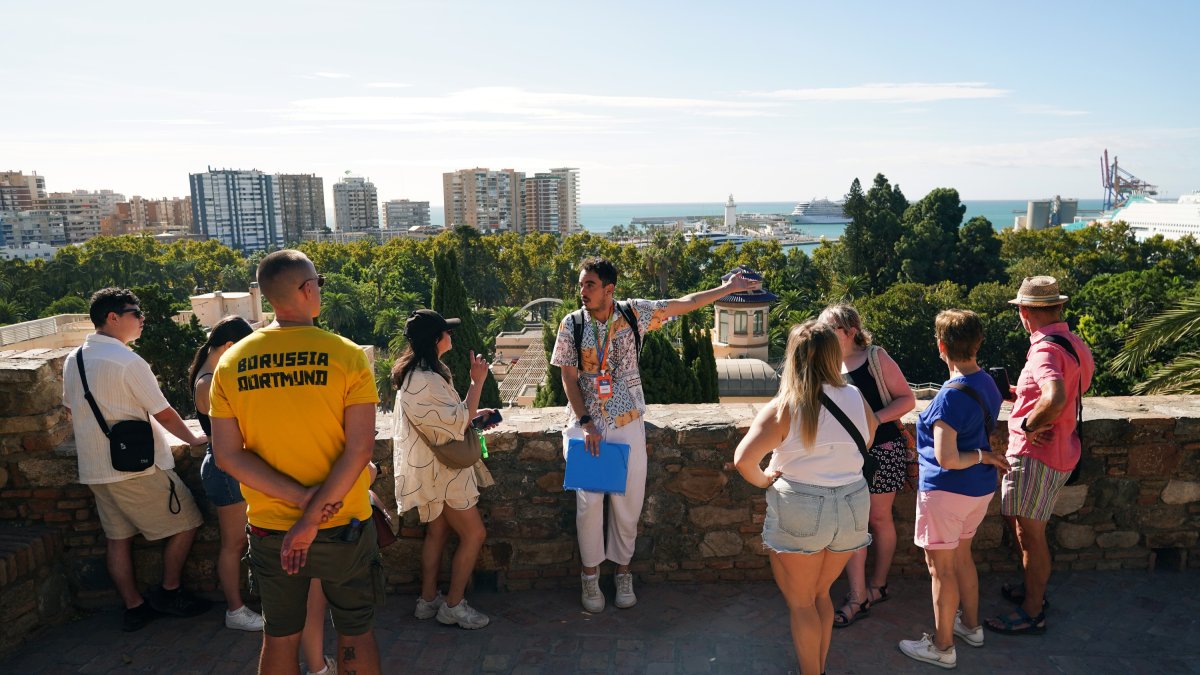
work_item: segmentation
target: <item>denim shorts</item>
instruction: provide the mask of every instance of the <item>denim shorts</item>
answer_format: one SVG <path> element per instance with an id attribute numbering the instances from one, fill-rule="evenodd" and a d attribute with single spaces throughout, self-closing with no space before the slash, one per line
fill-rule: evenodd
<path id="1" fill-rule="evenodd" d="M 870 502 L 868 487 L 865 480 L 861 478 L 853 483 L 836 487 L 817 486 L 779 478 L 766 492 L 767 509 L 764 522 L 763 539 L 766 547 L 778 553 L 796 553 L 813 554 L 826 549 L 833 552 L 844 552 L 856 550 L 870 544 L 871 538 L 868 529 Z"/>
<path id="2" fill-rule="evenodd" d="M 230 506 L 244 501 L 238 481 L 218 467 L 211 449 L 206 453 L 202 463 L 200 472 L 203 487 L 207 497 L 217 507 Z"/>

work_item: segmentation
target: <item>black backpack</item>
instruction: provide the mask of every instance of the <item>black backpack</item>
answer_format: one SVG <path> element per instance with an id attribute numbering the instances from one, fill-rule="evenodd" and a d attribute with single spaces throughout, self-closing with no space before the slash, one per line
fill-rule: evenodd
<path id="1" fill-rule="evenodd" d="M 582 341 L 585 324 L 584 319 L 584 309 L 573 311 L 569 316 L 572 321 L 574 344 L 577 358 L 576 362 L 577 368 L 582 369 Z M 637 317 L 630 301 L 615 303 L 616 309 L 633 329 L 636 352 L 640 358 L 642 345 L 642 341 L 637 321 Z"/>

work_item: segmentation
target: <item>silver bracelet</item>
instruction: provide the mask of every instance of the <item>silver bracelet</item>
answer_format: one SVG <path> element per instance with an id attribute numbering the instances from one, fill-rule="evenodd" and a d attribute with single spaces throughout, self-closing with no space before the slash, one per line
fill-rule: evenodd
<path id="1" fill-rule="evenodd" d="M 978 456 L 977 461 L 977 465 L 982 463 L 982 450 L 981 448 L 977 448 L 977 452 Z"/>

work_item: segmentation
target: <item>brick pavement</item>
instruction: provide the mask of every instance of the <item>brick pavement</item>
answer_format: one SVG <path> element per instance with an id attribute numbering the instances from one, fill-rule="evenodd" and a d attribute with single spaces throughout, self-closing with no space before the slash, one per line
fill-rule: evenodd
<path id="1" fill-rule="evenodd" d="M 583 673 L 787 673 L 796 671 L 781 596 L 771 584 L 639 584 L 639 606 L 626 611 L 613 608 L 611 577 L 604 578 L 610 607 L 595 617 L 581 611 L 575 591 L 553 590 L 471 593 L 470 602 L 493 618 L 490 627 L 472 632 L 411 618 L 413 595 L 391 596 L 380 617 L 377 630 L 386 673 L 509 673 L 518 674 Z M 988 633 L 982 650 L 958 644 L 960 673 L 1200 673 L 1200 574 L 1193 572 L 1074 572 L 1055 575 L 1048 634 L 1038 637 L 1006 637 Z M 4 673 L 254 673 L 260 636 L 225 630 L 218 609 L 196 620 L 162 619 L 133 635 L 119 632 L 117 610 L 101 612 L 46 632 L 0 659 Z M 932 624 L 927 581 L 910 577 L 892 582 L 893 598 L 853 627 L 835 632 L 828 667 L 830 673 L 939 672 L 934 667 L 909 661 L 896 650 L 896 640 L 917 637 Z M 1001 578 L 984 578 L 982 606 L 989 615 L 1007 608 L 997 593 Z"/>

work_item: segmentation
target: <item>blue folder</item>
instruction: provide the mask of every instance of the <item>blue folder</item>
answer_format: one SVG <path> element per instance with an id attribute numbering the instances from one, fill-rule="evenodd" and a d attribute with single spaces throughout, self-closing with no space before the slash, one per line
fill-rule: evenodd
<path id="1" fill-rule="evenodd" d="M 624 495 L 626 487 L 630 445 L 601 442 L 599 455 L 595 456 L 587 452 L 584 439 L 569 439 L 565 474 L 563 488 L 568 489 L 611 493 Z"/>

